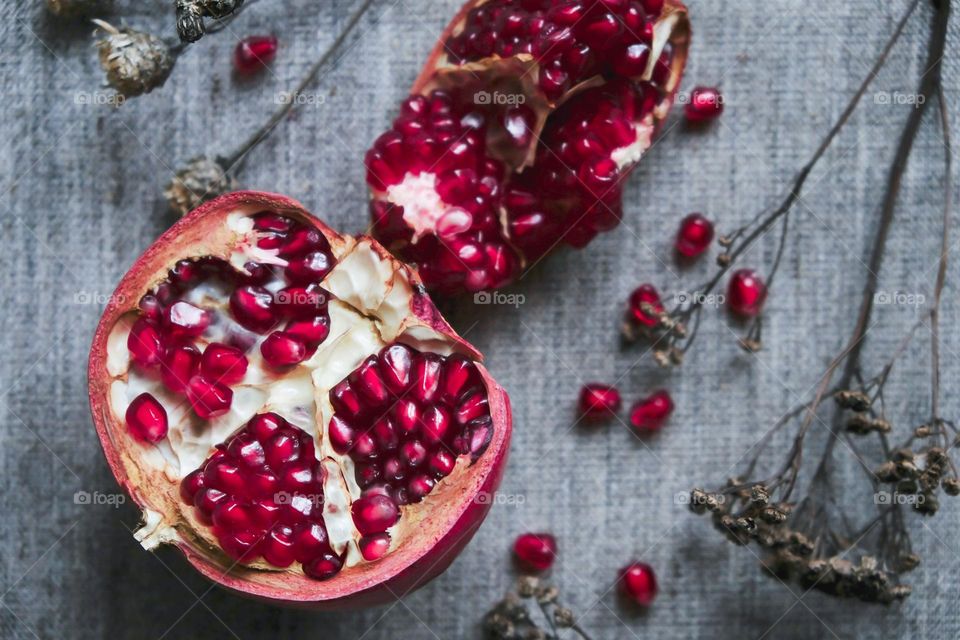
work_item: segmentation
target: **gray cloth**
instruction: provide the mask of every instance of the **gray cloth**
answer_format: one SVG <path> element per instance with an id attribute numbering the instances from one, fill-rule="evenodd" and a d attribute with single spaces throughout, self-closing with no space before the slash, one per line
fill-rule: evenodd
<path id="1" fill-rule="evenodd" d="M 490 368 L 513 396 L 516 432 L 502 492 L 514 503 L 497 505 L 472 543 L 443 576 L 397 603 L 369 611 L 320 614 L 277 609 L 213 589 L 172 550 L 148 554 L 131 537 L 138 515 L 130 505 L 78 504 L 77 491 L 100 503 L 117 492 L 90 421 L 86 389 L 86 356 L 104 298 L 142 250 L 170 223 L 159 192 L 175 168 L 200 153 L 226 153 L 258 126 L 340 29 L 356 2 L 258 2 L 226 32 L 205 38 L 182 56 L 165 88 L 115 109 L 86 103 L 103 82 L 87 24 L 54 22 L 37 2 L 9 3 L 2 25 L 0 150 L 3 305 L 0 322 L 0 470 L 6 489 L 0 496 L 0 638 L 478 638 L 480 614 L 513 584 L 509 547 L 518 532 L 552 531 L 561 551 L 552 577 L 594 638 L 954 638 L 960 635 L 958 504 L 947 498 L 935 519 L 909 518 L 922 566 L 906 579 L 916 592 L 905 604 L 888 608 L 832 600 L 762 576 L 752 551 L 734 548 L 675 499 L 692 486 L 723 482 L 741 456 L 782 413 L 803 399 L 851 330 L 865 274 L 864 261 L 896 135 L 910 108 L 883 97 L 914 92 L 925 54 L 930 12 L 925 1 L 862 106 L 814 173 L 793 216 L 789 246 L 767 309 L 763 352 L 749 357 L 736 348 L 737 327 L 724 313 L 708 308 L 697 344 L 680 370 L 662 371 L 638 348 L 621 348 L 616 331 L 623 301 L 634 286 L 648 280 L 667 292 L 688 290 L 714 271 L 710 259 L 682 269 L 671 258 L 670 241 L 682 214 L 701 209 L 729 232 L 778 199 L 866 73 L 907 3 L 872 0 L 842 2 L 691 0 L 695 42 L 684 86 L 721 84 L 728 101 L 723 119 L 702 133 L 685 131 L 676 112 L 625 190 L 626 223 L 580 252 L 558 252 L 507 292 L 525 296 L 521 306 L 476 306 L 469 299 L 444 305 L 453 324 L 488 356 Z M 362 154 L 391 118 L 457 0 L 384 0 L 317 91 L 323 98 L 301 108 L 252 154 L 240 179 L 243 185 L 293 195 L 340 230 L 357 233 L 367 226 Z M 916 144 L 881 277 L 883 289 L 931 296 L 939 242 L 943 147 L 932 111 Z M 661 435 L 640 441 L 620 421 L 598 427 L 572 426 L 576 392 L 587 381 L 617 381 L 628 403 L 663 385 L 677 400 L 677 411 Z M 921 422 L 929 408 L 928 328 L 924 327 L 888 386 L 889 412 L 900 433 Z M 663 592 L 645 616 L 624 607 L 610 589 L 619 567 L 636 557 L 655 565 Z M 274 31 L 282 42 L 276 64 L 254 81 L 232 78 L 229 59 L 238 36 Z M 876 371 L 921 312 L 908 304 L 878 306 L 864 359 Z M 944 415 L 956 417 L 960 403 L 953 392 L 960 372 L 955 260 L 943 308 Z M 126 23 L 172 36 L 172 3 L 118 0 Z M 955 130 L 959 131 L 957 48 L 960 17 L 954 16 L 944 70 Z M 743 264 L 765 269 L 776 252 L 776 233 L 749 250 Z M 835 463 L 850 474 L 860 473 L 849 450 L 838 446 Z M 867 513 L 873 505 L 836 490 L 850 513 Z M 785 453 L 787 434 L 773 442 Z"/>

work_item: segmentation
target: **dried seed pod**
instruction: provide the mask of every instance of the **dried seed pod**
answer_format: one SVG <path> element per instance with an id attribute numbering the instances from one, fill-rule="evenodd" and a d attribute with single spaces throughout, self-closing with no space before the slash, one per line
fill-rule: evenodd
<path id="1" fill-rule="evenodd" d="M 226 193 L 236 190 L 238 181 L 224 169 L 222 161 L 205 156 L 200 156 L 189 161 L 187 165 L 178 172 L 164 190 L 164 194 L 172 210 L 182 216 L 196 208 L 203 203 Z"/>
<path id="2" fill-rule="evenodd" d="M 955 477 L 947 477 L 942 480 L 942 486 L 945 492 L 946 493 L 951 496 L 955 496 L 960 495 L 960 481 Z"/>
<path id="3" fill-rule="evenodd" d="M 838 405 L 846 409 L 857 412 L 862 412 L 867 410 L 871 406 L 872 402 L 869 396 L 861 391 L 841 390 L 833 396 Z"/>
<path id="4" fill-rule="evenodd" d="M 175 62 L 175 56 L 168 45 L 161 39 L 148 33 L 124 27 L 118 28 L 101 20 L 92 21 L 105 32 L 104 37 L 97 42 L 100 63 L 106 74 L 108 84 L 124 97 L 134 97 L 147 93 L 163 85 L 169 76 Z"/>

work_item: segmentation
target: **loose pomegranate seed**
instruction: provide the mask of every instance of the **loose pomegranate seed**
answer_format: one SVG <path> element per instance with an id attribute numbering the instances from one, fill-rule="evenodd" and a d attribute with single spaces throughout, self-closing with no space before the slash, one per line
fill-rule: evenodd
<path id="1" fill-rule="evenodd" d="M 307 358 L 307 349 L 304 343 L 288 333 L 278 331 L 273 333 L 262 343 L 260 348 L 262 356 L 271 366 L 278 367 L 292 366 L 301 362 Z"/>
<path id="2" fill-rule="evenodd" d="M 583 386 L 580 393 L 579 402 L 579 410 L 584 419 L 593 421 L 604 419 L 616 414 L 621 407 L 622 401 L 619 391 L 614 386 L 597 383 L 591 383 Z"/>
<path id="3" fill-rule="evenodd" d="M 247 359 L 239 349 L 218 343 L 213 343 L 206 347 L 201 357 L 200 364 L 200 372 L 208 379 L 228 385 L 238 383 L 244 378 L 248 364 Z"/>
<path id="4" fill-rule="evenodd" d="M 712 222 L 699 213 L 693 213 L 682 219 L 675 245 L 679 255 L 690 258 L 698 256 L 708 249 L 714 237 L 714 228 Z"/>
<path id="5" fill-rule="evenodd" d="M 673 411 L 674 407 L 672 399 L 666 390 L 658 390 L 648 397 L 637 402 L 631 409 L 630 420 L 633 427 L 640 431 L 655 431 L 660 429 Z"/>
<path id="6" fill-rule="evenodd" d="M 199 521 L 213 526 L 213 532 L 224 551 L 237 561 L 250 562 L 260 556 L 272 566 L 284 568 L 298 561 L 307 575 L 316 579 L 328 579 L 337 573 L 343 564 L 331 550 L 322 518 L 323 476 L 310 435 L 273 413 L 256 415 L 222 444 L 201 468 L 190 473 L 181 481 L 180 495 L 185 504 L 193 505 Z"/>
<path id="7" fill-rule="evenodd" d="M 191 378 L 188 383 L 186 389 L 187 398 L 197 416 L 206 419 L 222 415 L 228 411 L 232 402 L 233 392 L 230 388 L 224 385 L 210 380 L 202 376 L 198 375 Z"/>
<path id="8" fill-rule="evenodd" d="M 557 547 L 554 536 L 544 533 L 526 533 L 517 537 L 514 546 L 514 552 L 517 559 L 525 568 L 536 571 L 545 571 L 551 567 L 556 557 Z"/>
<path id="9" fill-rule="evenodd" d="M 659 322 L 657 315 L 665 311 L 659 293 L 652 284 L 642 284 L 632 292 L 629 299 L 627 317 L 628 321 L 643 327 L 651 328 L 656 326 Z"/>
<path id="10" fill-rule="evenodd" d="M 276 37 L 269 35 L 267 36 L 250 36 L 243 39 L 236 46 L 233 59 L 235 68 L 242 74 L 251 74 L 260 70 L 274 60 L 278 47 L 278 42 Z"/>
<path id="11" fill-rule="evenodd" d="M 635 603 L 642 606 L 649 606 L 655 600 L 658 590 L 657 580 L 653 568 L 648 564 L 640 562 L 634 562 L 621 570 L 619 582 L 622 592 Z"/>
<path id="12" fill-rule="evenodd" d="M 125 419 L 130 432 L 138 439 L 153 443 L 158 442 L 166 437 L 168 429 L 168 420 L 166 410 L 150 393 L 142 393 L 133 400 L 126 411 Z"/>
<path id="13" fill-rule="evenodd" d="M 754 317 L 760 313 L 766 298 L 767 290 L 763 280 L 751 269 L 741 269 L 732 274 L 729 283 L 727 293 L 727 301 L 732 312 L 743 317 Z"/>
<path id="14" fill-rule="evenodd" d="M 690 95 L 690 99 L 685 108 L 685 114 L 688 121 L 696 123 L 703 122 L 715 119 L 721 115 L 724 109 L 723 98 L 718 88 L 700 87 L 695 87 Z"/>

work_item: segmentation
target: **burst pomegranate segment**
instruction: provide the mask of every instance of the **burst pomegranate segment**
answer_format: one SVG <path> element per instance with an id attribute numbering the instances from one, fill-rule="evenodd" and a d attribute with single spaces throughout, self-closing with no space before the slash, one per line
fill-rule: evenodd
<path id="1" fill-rule="evenodd" d="M 97 430 L 113 473 L 145 514 L 136 538 L 148 549 L 172 543 L 207 577 L 236 591 L 279 602 L 327 608 L 388 602 L 440 573 L 471 538 L 491 504 L 477 497 L 495 491 L 502 474 L 511 430 L 508 398 L 479 362 L 481 356 L 444 322 L 414 273 L 370 238 L 342 236 L 321 224 L 292 199 L 245 191 L 216 199 L 181 220 L 148 249 L 121 282 L 96 331 L 89 364 L 90 401 Z"/>
<path id="2" fill-rule="evenodd" d="M 494 289 L 510 283 L 524 270 L 560 244 L 584 248 L 598 233 L 616 228 L 622 216 L 622 181 L 652 143 L 653 134 L 668 113 L 685 64 L 690 32 L 685 7 L 673 0 L 470 0 L 447 27 L 390 130 L 378 138 L 365 157 L 375 235 L 398 256 L 417 265 L 427 287 L 446 293 Z"/>

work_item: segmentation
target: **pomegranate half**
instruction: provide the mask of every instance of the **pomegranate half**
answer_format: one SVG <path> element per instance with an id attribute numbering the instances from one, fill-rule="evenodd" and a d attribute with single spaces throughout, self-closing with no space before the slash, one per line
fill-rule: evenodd
<path id="1" fill-rule="evenodd" d="M 380 136 L 365 156 L 374 235 L 401 258 L 417 265 L 426 286 L 445 294 L 502 288 L 557 246 L 585 247 L 597 234 L 617 227 L 622 217 L 622 182 L 652 143 L 654 134 L 667 116 L 684 69 L 691 33 L 686 8 L 677 0 L 469 0 L 445 30 L 389 131 Z"/>
<path id="2" fill-rule="evenodd" d="M 94 422 L 112 473 L 144 513 L 136 537 L 146 549 L 175 544 L 199 572 L 231 590 L 272 601 L 318 608 L 371 605 L 396 599 L 442 572 L 473 535 L 487 513 L 504 468 L 512 428 L 508 397 L 480 363 L 481 355 L 445 323 L 414 273 L 370 238 L 341 236 L 310 215 L 299 203 L 279 195 L 240 191 L 207 203 L 175 224 L 142 255 L 121 281 L 96 330 L 89 361 L 89 395 Z"/>

